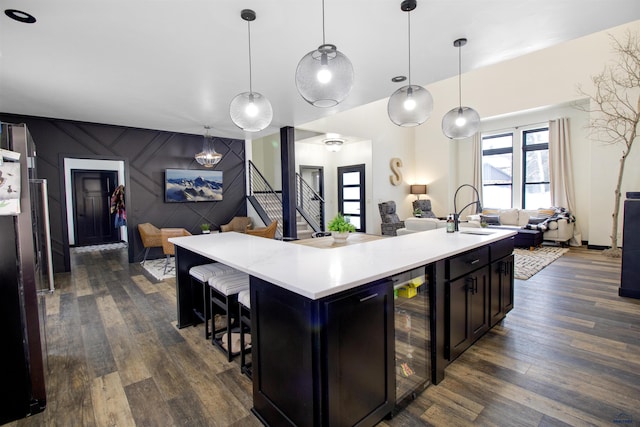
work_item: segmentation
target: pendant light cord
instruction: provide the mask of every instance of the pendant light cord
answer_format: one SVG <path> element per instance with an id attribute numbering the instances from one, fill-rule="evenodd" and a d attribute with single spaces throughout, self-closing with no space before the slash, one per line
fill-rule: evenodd
<path id="1" fill-rule="evenodd" d="M 408 66 L 409 70 L 408 71 L 408 81 L 410 87 L 411 85 L 411 22 L 410 18 L 411 14 L 411 11 L 408 11 L 407 16 L 408 14 Z"/>
<path id="2" fill-rule="evenodd" d="M 459 54 L 459 83 L 458 81 L 459 87 L 459 106 L 460 110 L 462 108 L 461 101 L 461 49 L 462 45 L 461 44 L 458 46 Z"/>
<path id="3" fill-rule="evenodd" d="M 247 21 L 248 29 L 248 45 L 249 65 L 249 83 L 250 91 L 248 92 L 252 93 L 252 70 L 251 49 L 251 36 L 250 25 L 250 21 Z"/>
<path id="4" fill-rule="evenodd" d="M 325 7 L 324 0 L 322 0 L 322 34 L 323 40 L 322 45 L 326 44 L 325 39 Z"/>

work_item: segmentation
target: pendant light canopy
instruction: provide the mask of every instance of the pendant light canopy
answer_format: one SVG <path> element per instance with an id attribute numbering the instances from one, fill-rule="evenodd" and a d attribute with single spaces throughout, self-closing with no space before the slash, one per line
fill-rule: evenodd
<path id="1" fill-rule="evenodd" d="M 446 113 L 442 121 L 442 128 L 444 135 L 451 139 L 463 139 L 471 136 L 478 131 L 480 124 L 480 117 L 477 111 L 469 107 L 462 106 L 461 97 L 461 47 L 467 43 L 467 38 L 461 38 L 454 41 L 454 46 L 458 48 L 459 52 L 459 106 Z"/>
<path id="2" fill-rule="evenodd" d="M 271 123 L 273 116 L 272 107 L 268 99 L 261 94 L 252 90 L 251 40 L 250 23 L 256 19 L 255 11 L 248 9 L 241 10 L 241 18 L 246 21 L 248 26 L 249 64 L 249 92 L 243 92 L 234 97 L 230 104 L 230 116 L 235 125 L 248 132 L 257 132 L 266 128 Z"/>
<path id="3" fill-rule="evenodd" d="M 322 0 L 322 10 L 323 44 L 303 57 L 299 62 L 296 71 L 295 77 L 297 89 L 300 94 L 306 101 L 315 106 L 325 108 L 334 106 L 345 100 L 353 87 L 354 75 L 353 67 L 350 60 L 333 45 L 325 43 L 324 0 Z"/>
<path id="4" fill-rule="evenodd" d="M 416 0 L 403 0 L 401 4 L 401 10 L 408 12 L 408 23 L 409 79 L 408 84 L 400 88 L 393 93 L 389 99 L 388 104 L 388 115 L 392 122 L 399 126 L 410 127 L 419 125 L 426 121 L 431 115 L 433 108 L 433 99 L 429 91 L 421 86 L 411 84 L 411 37 L 410 12 L 415 9 L 417 5 Z"/>
<path id="5" fill-rule="evenodd" d="M 208 168 L 212 167 L 216 164 L 221 160 L 222 156 L 221 154 L 216 152 L 214 146 L 213 141 L 213 137 L 209 133 L 210 126 L 205 126 L 205 134 L 203 138 L 203 145 L 202 152 L 200 152 L 195 155 L 195 160 L 201 165 Z"/>

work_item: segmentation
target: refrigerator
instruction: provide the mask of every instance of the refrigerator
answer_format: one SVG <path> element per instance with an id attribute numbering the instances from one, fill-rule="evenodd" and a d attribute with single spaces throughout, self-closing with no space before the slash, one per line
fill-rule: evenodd
<path id="1" fill-rule="evenodd" d="M 7 194 L 13 195 L 17 193 L 19 211 L 9 214 L 4 210 L 0 216 L 0 339 L 2 346 L 0 358 L 0 425 L 43 411 L 46 405 L 46 400 L 41 332 L 42 313 L 38 303 L 38 280 L 36 272 L 37 254 L 35 243 L 37 233 L 34 229 L 34 216 L 39 215 L 38 211 L 32 211 L 32 203 L 30 179 L 35 179 L 35 145 L 25 125 L 2 124 L 0 138 L 3 159 L 7 156 L 0 168 L 4 173 L 0 177 L 0 207 L 7 206 Z M 19 160 L 14 159 L 19 153 Z"/>

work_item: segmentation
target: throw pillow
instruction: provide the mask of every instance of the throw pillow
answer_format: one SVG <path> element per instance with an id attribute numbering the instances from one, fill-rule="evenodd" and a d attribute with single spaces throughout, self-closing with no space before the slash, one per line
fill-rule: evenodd
<path id="1" fill-rule="evenodd" d="M 501 225 L 499 215 L 481 215 L 481 222 L 485 222 L 488 225 Z"/>
<path id="2" fill-rule="evenodd" d="M 501 225 L 518 225 L 518 210 L 516 209 L 503 209 L 505 210 L 501 210 L 499 216 Z"/>

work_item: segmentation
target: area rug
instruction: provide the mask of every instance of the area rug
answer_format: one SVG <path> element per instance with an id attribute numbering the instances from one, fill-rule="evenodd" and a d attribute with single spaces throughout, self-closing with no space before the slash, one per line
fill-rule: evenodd
<path id="1" fill-rule="evenodd" d="M 165 272 L 165 268 L 166 258 L 154 259 L 150 260 L 146 260 L 143 266 L 144 269 L 157 280 L 162 280 L 170 278 L 175 277 L 175 258 L 171 257 L 168 264 Z"/>
<path id="2" fill-rule="evenodd" d="M 127 248 L 127 242 L 119 242 L 115 243 L 106 244 L 85 246 L 75 247 L 71 248 L 70 251 L 76 253 L 82 253 L 100 251 L 116 250 L 120 249 Z"/>
<path id="3" fill-rule="evenodd" d="M 570 250 L 568 248 L 552 247 L 547 247 L 543 246 L 533 250 L 516 248 L 514 249 L 515 259 L 515 279 L 527 280 L 548 265 Z"/>

